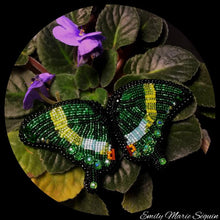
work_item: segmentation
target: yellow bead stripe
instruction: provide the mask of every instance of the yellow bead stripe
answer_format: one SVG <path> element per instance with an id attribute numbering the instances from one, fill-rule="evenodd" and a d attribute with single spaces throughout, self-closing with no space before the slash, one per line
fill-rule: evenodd
<path id="1" fill-rule="evenodd" d="M 81 146 L 83 138 L 78 135 L 78 134 L 68 127 L 68 124 L 66 116 L 62 108 L 63 107 L 59 107 L 55 108 L 50 111 L 50 115 L 51 119 L 53 122 L 55 129 L 56 130 L 57 130 L 61 138 L 65 138 L 68 142 L 72 144 L 72 143 L 79 146 L 80 144 Z"/>
<path id="2" fill-rule="evenodd" d="M 143 86 L 145 94 L 145 100 L 146 110 L 146 114 L 144 118 L 145 118 L 147 122 L 146 127 L 146 133 L 148 129 L 153 124 L 156 119 L 157 114 L 156 105 L 156 91 L 153 84 L 151 83 L 148 84 L 144 84 Z"/>

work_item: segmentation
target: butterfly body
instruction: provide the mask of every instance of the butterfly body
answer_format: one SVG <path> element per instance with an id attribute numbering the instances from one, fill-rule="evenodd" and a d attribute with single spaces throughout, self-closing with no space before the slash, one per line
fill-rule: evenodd
<path id="1" fill-rule="evenodd" d="M 19 135 L 21 140 L 27 145 L 37 148 L 42 148 L 57 152 L 83 168 L 86 172 L 85 181 L 85 186 L 89 192 L 96 190 L 99 184 L 101 175 L 113 170 L 118 159 L 117 152 L 120 149 L 125 157 L 134 162 L 149 162 L 156 165 L 163 165 L 167 162 L 163 155 L 164 148 L 160 146 L 167 128 L 171 119 L 183 108 L 191 101 L 193 96 L 189 90 L 182 86 L 168 81 L 156 80 L 142 80 L 132 82 L 123 87 L 119 88 L 108 101 L 106 110 L 99 104 L 93 101 L 71 100 L 60 102 L 40 112 L 32 114 L 25 119 L 21 126 Z"/>

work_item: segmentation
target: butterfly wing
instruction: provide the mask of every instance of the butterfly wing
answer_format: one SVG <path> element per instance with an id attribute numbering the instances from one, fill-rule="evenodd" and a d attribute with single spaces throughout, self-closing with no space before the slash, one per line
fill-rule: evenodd
<path id="1" fill-rule="evenodd" d="M 192 93 L 186 88 L 178 84 L 168 81 L 149 79 L 132 82 L 123 87 L 119 88 L 111 98 L 108 103 L 107 112 L 113 124 L 112 130 L 116 131 L 115 134 L 122 150 L 125 156 L 130 160 L 138 162 L 151 160 L 154 165 L 162 165 L 166 164 L 166 159 L 164 156 L 164 149 L 161 144 L 168 129 L 169 123 L 176 115 L 180 111 L 193 100 Z"/>
<path id="2" fill-rule="evenodd" d="M 69 101 L 60 102 L 41 112 L 36 113 L 29 116 L 23 121 L 19 132 L 20 138 L 25 144 L 33 147 L 47 149 L 51 151 L 56 151 L 74 163 L 80 165 L 86 171 L 85 180 L 85 186 L 87 190 L 92 191 L 96 189 L 99 181 L 100 174 L 107 172 L 114 166 L 115 156 L 115 152 L 112 146 L 110 137 L 108 132 L 108 128 L 104 111 L 99 104 L 91 101 L 73 100 L 67 100 Z"/>

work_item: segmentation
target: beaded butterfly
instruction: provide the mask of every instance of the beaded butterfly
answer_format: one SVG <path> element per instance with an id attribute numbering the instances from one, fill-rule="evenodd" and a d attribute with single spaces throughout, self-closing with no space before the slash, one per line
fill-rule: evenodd
<path id="1" fill-rule="evenodd" d="M 105 110 L 99 103 L 92 101 L 85 101 L 77 99 L 64 101 L 51 106 L 45 110 L 30 115 L 25 118 L 20 128 L 19 135 L 24 144 L 37 148 L 42 148 L 57 152 L 77 165 L 81 166 L 85 171 L 85 179 L 84 184 L 86 189 L 91 192 L 97 189 L 101 178 L 100 177 L 113 170 L 118 159 L 118 150 L 120 149 L 124 156 L 128 159 L 134 162 L 145 162 L 154 166 L 160 166 L 166 164 L 162 142 L 164 138 L 171 120 L 185 107 L 193 100 L 193 96 L 190 90 L 183 86 L 169 81 L 158 80 L 154 79 L 145 79 L 131 82 L 117 90 L 109 99 Z"/>

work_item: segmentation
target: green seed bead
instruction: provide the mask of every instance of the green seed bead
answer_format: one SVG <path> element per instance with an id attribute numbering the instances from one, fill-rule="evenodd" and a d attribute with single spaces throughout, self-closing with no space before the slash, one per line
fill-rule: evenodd
<path id="1" fill-rule="evenodd" d="M 79 152 L 76 153 L 74 158 L 77 160 L 82 160 L 83 158 L 83 154 Z"/>
<path id="2" fill-rule="evenodd" d="M 146 141 L 148 142 L 146 143 L 153 144 L 154 143 L 154 139 L 151 137 L 147 137 Z"/>
<path id="3" fill-rule="evenodd" d="M 137 158 L 141 156 L 141 153 L 136 150 L 136 151 L 133 152 L 132 156 L 133 156 Z"/>
<path id="4" fill-rule="evenodd" d="M 110 166 L 110 162 L 111 163 L 109 159 L 107 159 L 104 161 L 104 164 L 106 167 Z"/>
<path id="5" fill-rule="evenodd" d="M 144 149 L 143 150 L 144 154 L 149 155 L 153 153 L 154 152 L 154 148 L 153 147 L 149 145 L 145 145 Z"/>
<path id="6" fill-rule="evenodd" d="M 92 181 L 90 184 L 90 188 L 92 189 L 96 189 L 98 185 L 95 181 Z"/>
<path id="7" fill-rule="evenodd" d="M 92 165 L 94 162 L 94 157 L 93 156 L 90 156 L 86 157 L 85 161 L 88 165 Z"/>
<path id="8" fill-rule="evenodd" d="M 71 147 L 67 149 L 67 152 L 71 155 L 73 155 L 76 151 L 76 149 L 72 147 Z"/>
<path id="9" fill-rule="evenodd" d="M 96 160 L 94 166 L 95 164 L 95 169 L 100 170 L 102 167 L 101 161 L 100 160 Z"/>
<path id="10" fill-rule="evenodd" d="M 162 127 L 164 123 L 163 124 L 163 120 L 159 119 L 156 121 L 156 123 L 158 127 Z"/>
<path id="11" fill-rule="evenodd" d="M 160 130 L 156 130 L 155 129 L 154 134 L 156 137 L 160 137 L 161 135 L 161 131 Z"/>
<path id="12" fill-rule="evenodd" d="M 167 162 L 165 158 L 161 158 L 160 157 L 159 162 L 161 165 L 165 165 Z"/>

